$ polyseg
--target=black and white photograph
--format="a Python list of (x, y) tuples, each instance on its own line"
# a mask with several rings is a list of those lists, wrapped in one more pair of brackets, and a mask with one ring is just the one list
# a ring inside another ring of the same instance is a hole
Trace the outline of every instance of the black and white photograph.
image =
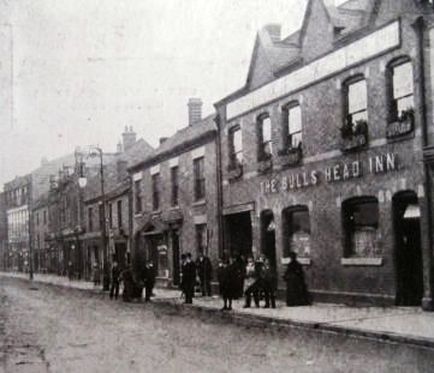
[(434, 372), (434, 0), (0, 0), (0, 373), (235, 373)]

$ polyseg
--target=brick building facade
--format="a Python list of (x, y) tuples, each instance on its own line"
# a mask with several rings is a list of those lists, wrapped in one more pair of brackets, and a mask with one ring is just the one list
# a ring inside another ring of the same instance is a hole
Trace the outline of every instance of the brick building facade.
[(183, 253), (190, 252), (194, 259), (200, 251), (209, 256), (215, 265), (219, 254), (218, 193), (216, 131), (214, 115), (201, 119), (201, 101), (197, 99), (189, 99), (189, 125), (168, 138), (160, 139), (160, 145), (153, 155), (132, 166), (129, 170), (132, 176), (133, 188), (132, 200), (133, 208), (133, 219), (134, 249), (133, 258), (136, 272), (143, 268), (145, 260), (152, 260), (157, 269), (159, 282), (164, 285), (179, 285), (180, 277), (180, 257)]
[(310, 0), (301, 29), (288, 37), (281, 38), (279, 26), (269, 25), (258, 33), (245, 87), (216, 103), (221, 143), (223, 182), (223, 205), (225, 246), (232, 251), (240, 251), (245, 255), (266, 254), (279, 272), (279, 288), (284, 289), (282, 278), (289, 251), (296, 251), (305, 268), (308, 286), (317, 300), (362, 300), (376, 303), (431, 306), (432, 292), (432, 232), (427, 183), (422, 151), (433, 136), (431, 65), (434, 61), (429, 48), (432, 42), (432, 5), (428, 2), (406, 1), (349, 1), (336, 8), (321, 0)]

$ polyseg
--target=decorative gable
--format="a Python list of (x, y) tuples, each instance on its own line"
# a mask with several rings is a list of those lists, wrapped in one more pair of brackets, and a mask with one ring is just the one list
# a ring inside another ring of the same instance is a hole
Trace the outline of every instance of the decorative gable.
[(301, 42), (302, 54), (305, 61), (310, 61), (320, 56), (333, 49), (334, 33), (334, 26), (328, 11), (323, 1), (324, 0), (309, 0), (306, 10), (305, 16), (301, 30)]
[(254, 49), (253, 51), (247, 79), (247, 84), (250, 89), (254, 89), (270, 81), (274, 78), (272, 61), (270, 61), (270, 57), (267, 53), (267, 49), (269, 48), (272, 41), (270, 37), (267, 33), (267, 27), (258, 32), (255, 43)]

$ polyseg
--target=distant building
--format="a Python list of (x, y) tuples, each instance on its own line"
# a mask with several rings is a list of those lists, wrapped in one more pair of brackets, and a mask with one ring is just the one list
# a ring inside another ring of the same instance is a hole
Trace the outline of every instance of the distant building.
[(181, 129), (169, 138), (161, 138), (159, 146), (153, 154), (134, 164), (129, 169), (132, 179), (132, 206), (134, 242), (133, 260), (136, 271), (141, 271), (146, 260), (152, 260), (158, 273), (158, 282), (167, 286), (180, 284), (180, 255), (189, 251), (195, 257), (201, 252), (210, 256), (215, 265), (220, 254), (218, 208), (217, 133), (213, 115), (201, 119), (201, 101), (193, 98), (189, 103), (189, 125)]
[[(433, 143), (432, 71), (434, 64), (432, 51), (427, 47), (434, 41), (434, 22), (432, 1), (381, 1), (349, 0), (337, 7), (324, 0), (309, 0), (301, 30), (287, 37), (280, 36), (280, 26), (270, 25), (258, 32), (245, 87), (216, 103), (221, 141), (223, 184), (223, 204), (225, 247), (232, 251), (239, 250), (245, 255), (266, 255), (278, 271), (279, 288), (286, 286), (281, 279), (290, 251), (295, 251), (305, 268), (308, 286), (316, 300), (353, 301), (432, 307), (432, 213), (423, 207), (431, 206), (432, 177), (426, 178), (423, 150)], [(434, 152), (427, 149), (424, 157), (432, 162)]]

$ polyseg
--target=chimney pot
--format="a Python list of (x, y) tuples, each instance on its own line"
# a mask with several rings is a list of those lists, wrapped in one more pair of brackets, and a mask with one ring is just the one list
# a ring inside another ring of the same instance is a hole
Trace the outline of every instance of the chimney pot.
[(131, 125), (128, 129), (128, 126), (125, 126), (125, 130), (123, 134), (122, 135), (123, 151), (127, 151), (136, 141), (136, 133), (132, 130), (132, 126)]
[(198, 122), (202, 119), (202, 100), (199, 98), (190, 98), (188, 102), (189, 122), (190, 126)]

